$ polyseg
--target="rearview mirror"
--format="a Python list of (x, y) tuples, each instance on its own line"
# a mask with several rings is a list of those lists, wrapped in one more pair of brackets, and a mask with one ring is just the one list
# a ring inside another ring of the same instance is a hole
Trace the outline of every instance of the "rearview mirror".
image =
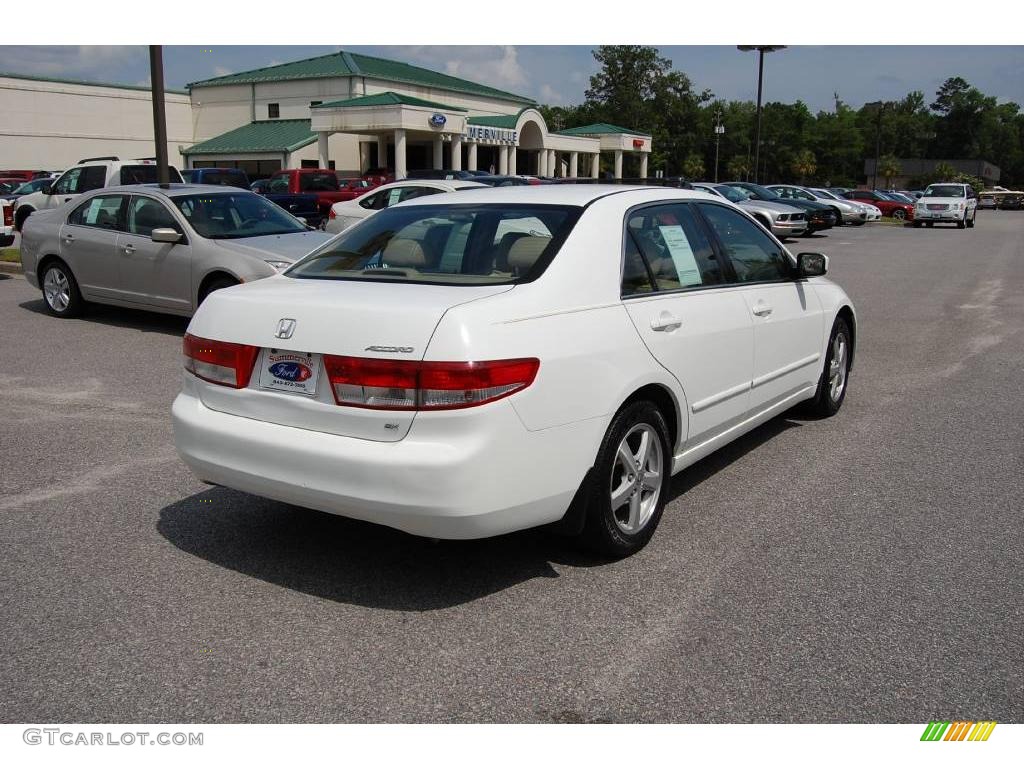
[(797, 265), (798, 271), (801, 277), (813, 277), (825, 275), (828, 269), (828, 256), (822, 253), (812, 252), (804, 252), (797, 255)]
[(181, 238), (181, 234), (172, 228), (154, 228), (151, 233), (151, 239), (153, 242), (166, 243), (175, 243), (179, 242)]
[(53, 193), (52, 188), (52, 184), (43, 184), (40, 189), (45, 195), (52, 195)]

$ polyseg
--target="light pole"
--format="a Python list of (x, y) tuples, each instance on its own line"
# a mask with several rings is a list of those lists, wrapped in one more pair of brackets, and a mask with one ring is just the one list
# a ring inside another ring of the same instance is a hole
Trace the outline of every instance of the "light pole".
[(876, 147), (875, 158), (872, 181), (872, 190), (877, 189), (878, 168), (880, 161), (880, 145), (882, 114), (885, 107), (885, 102), (878, 101), (865, 104), (865, 107), (870, 107), (876, 109)]
[(154, 127), (155, 155), (157, 162), (158, 182), (164, 186), (170, 182), (168, 162), (164, 81), (162, 55), (162, 46), (153, 45), (149, 47), (151, 78), (151, 92)]
[(714, 114), (715, 123), (714, 127), (715, 137), (715, 154), (714, 177), (714, 182), (718, 184), (719, 162), (719, 144), (721, 135), (725, 134), (725, 129), (721, 122), (722, 111), (720, 107), (717, 107)]
[(736, 46), (739, 50), (747, 52), (755, 50), (759, 52), (758, 75), (757, 108), (756, 117), (755, 148), (754, 171), (754, 182), (757, 183), (760, 143), (762, 108), (763, 75), (764, 61), (764, 54), (784, 49), (788, 46), (772, 46), (768, 45), (756, 46), (742, 46)]

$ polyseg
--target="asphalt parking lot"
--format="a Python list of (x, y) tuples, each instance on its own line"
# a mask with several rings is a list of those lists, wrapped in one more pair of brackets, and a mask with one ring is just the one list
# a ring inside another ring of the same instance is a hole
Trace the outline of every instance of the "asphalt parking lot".
[(46, 316), (40, 294), (19, 277), (0, 276), (0, 617), (0, 698), (5, 722), (587, 721), (610, 722), (925, 722), (936, 719), (1024, 721), (1024, 270), (1024, 213), (983, 211), (975, 230), (848, 227), (792, 244), (793, 250), (823, 250), (859, 310), (859, 346), (847, 400), (839, 416), (822, 422), (784, 415), (675, 478), (672, 499), (652, 544), (634, 558), (610, 563), (579, 554), (561, 540), (536, 530), (480, 542), (434, 543), (386, 529), (203, 485), (190, 475), (174, 453), (168, 408), (180, 385), (182, 319), (101, 307), (77, 321)]

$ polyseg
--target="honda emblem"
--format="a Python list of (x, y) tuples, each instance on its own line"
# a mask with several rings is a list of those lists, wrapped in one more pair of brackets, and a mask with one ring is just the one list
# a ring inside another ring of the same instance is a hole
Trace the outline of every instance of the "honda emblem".
[(281, 318), (277, 324), (276, 337), (282, 339), (288, 339), (292, 337), (296, 324), (296, 320), (291, 318)]

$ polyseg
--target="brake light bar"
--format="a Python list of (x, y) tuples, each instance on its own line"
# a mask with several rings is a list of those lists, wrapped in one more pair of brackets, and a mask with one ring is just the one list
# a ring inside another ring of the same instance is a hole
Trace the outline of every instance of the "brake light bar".
[(183, 340), (184, 368), (198, 377), (212, 383), (229, 386), (237, 389), (247, 387), (259, 351), (259, 347), (198, 337), (186, 333)]
[(472, 407), (504, 398), (531, 385), (539, 369), (540, 361), (535, 358), (465, 362), (422, 362), (324, 355), (324, 365), (337, 404), (362, 408), (396, 410), (445, 410)]

